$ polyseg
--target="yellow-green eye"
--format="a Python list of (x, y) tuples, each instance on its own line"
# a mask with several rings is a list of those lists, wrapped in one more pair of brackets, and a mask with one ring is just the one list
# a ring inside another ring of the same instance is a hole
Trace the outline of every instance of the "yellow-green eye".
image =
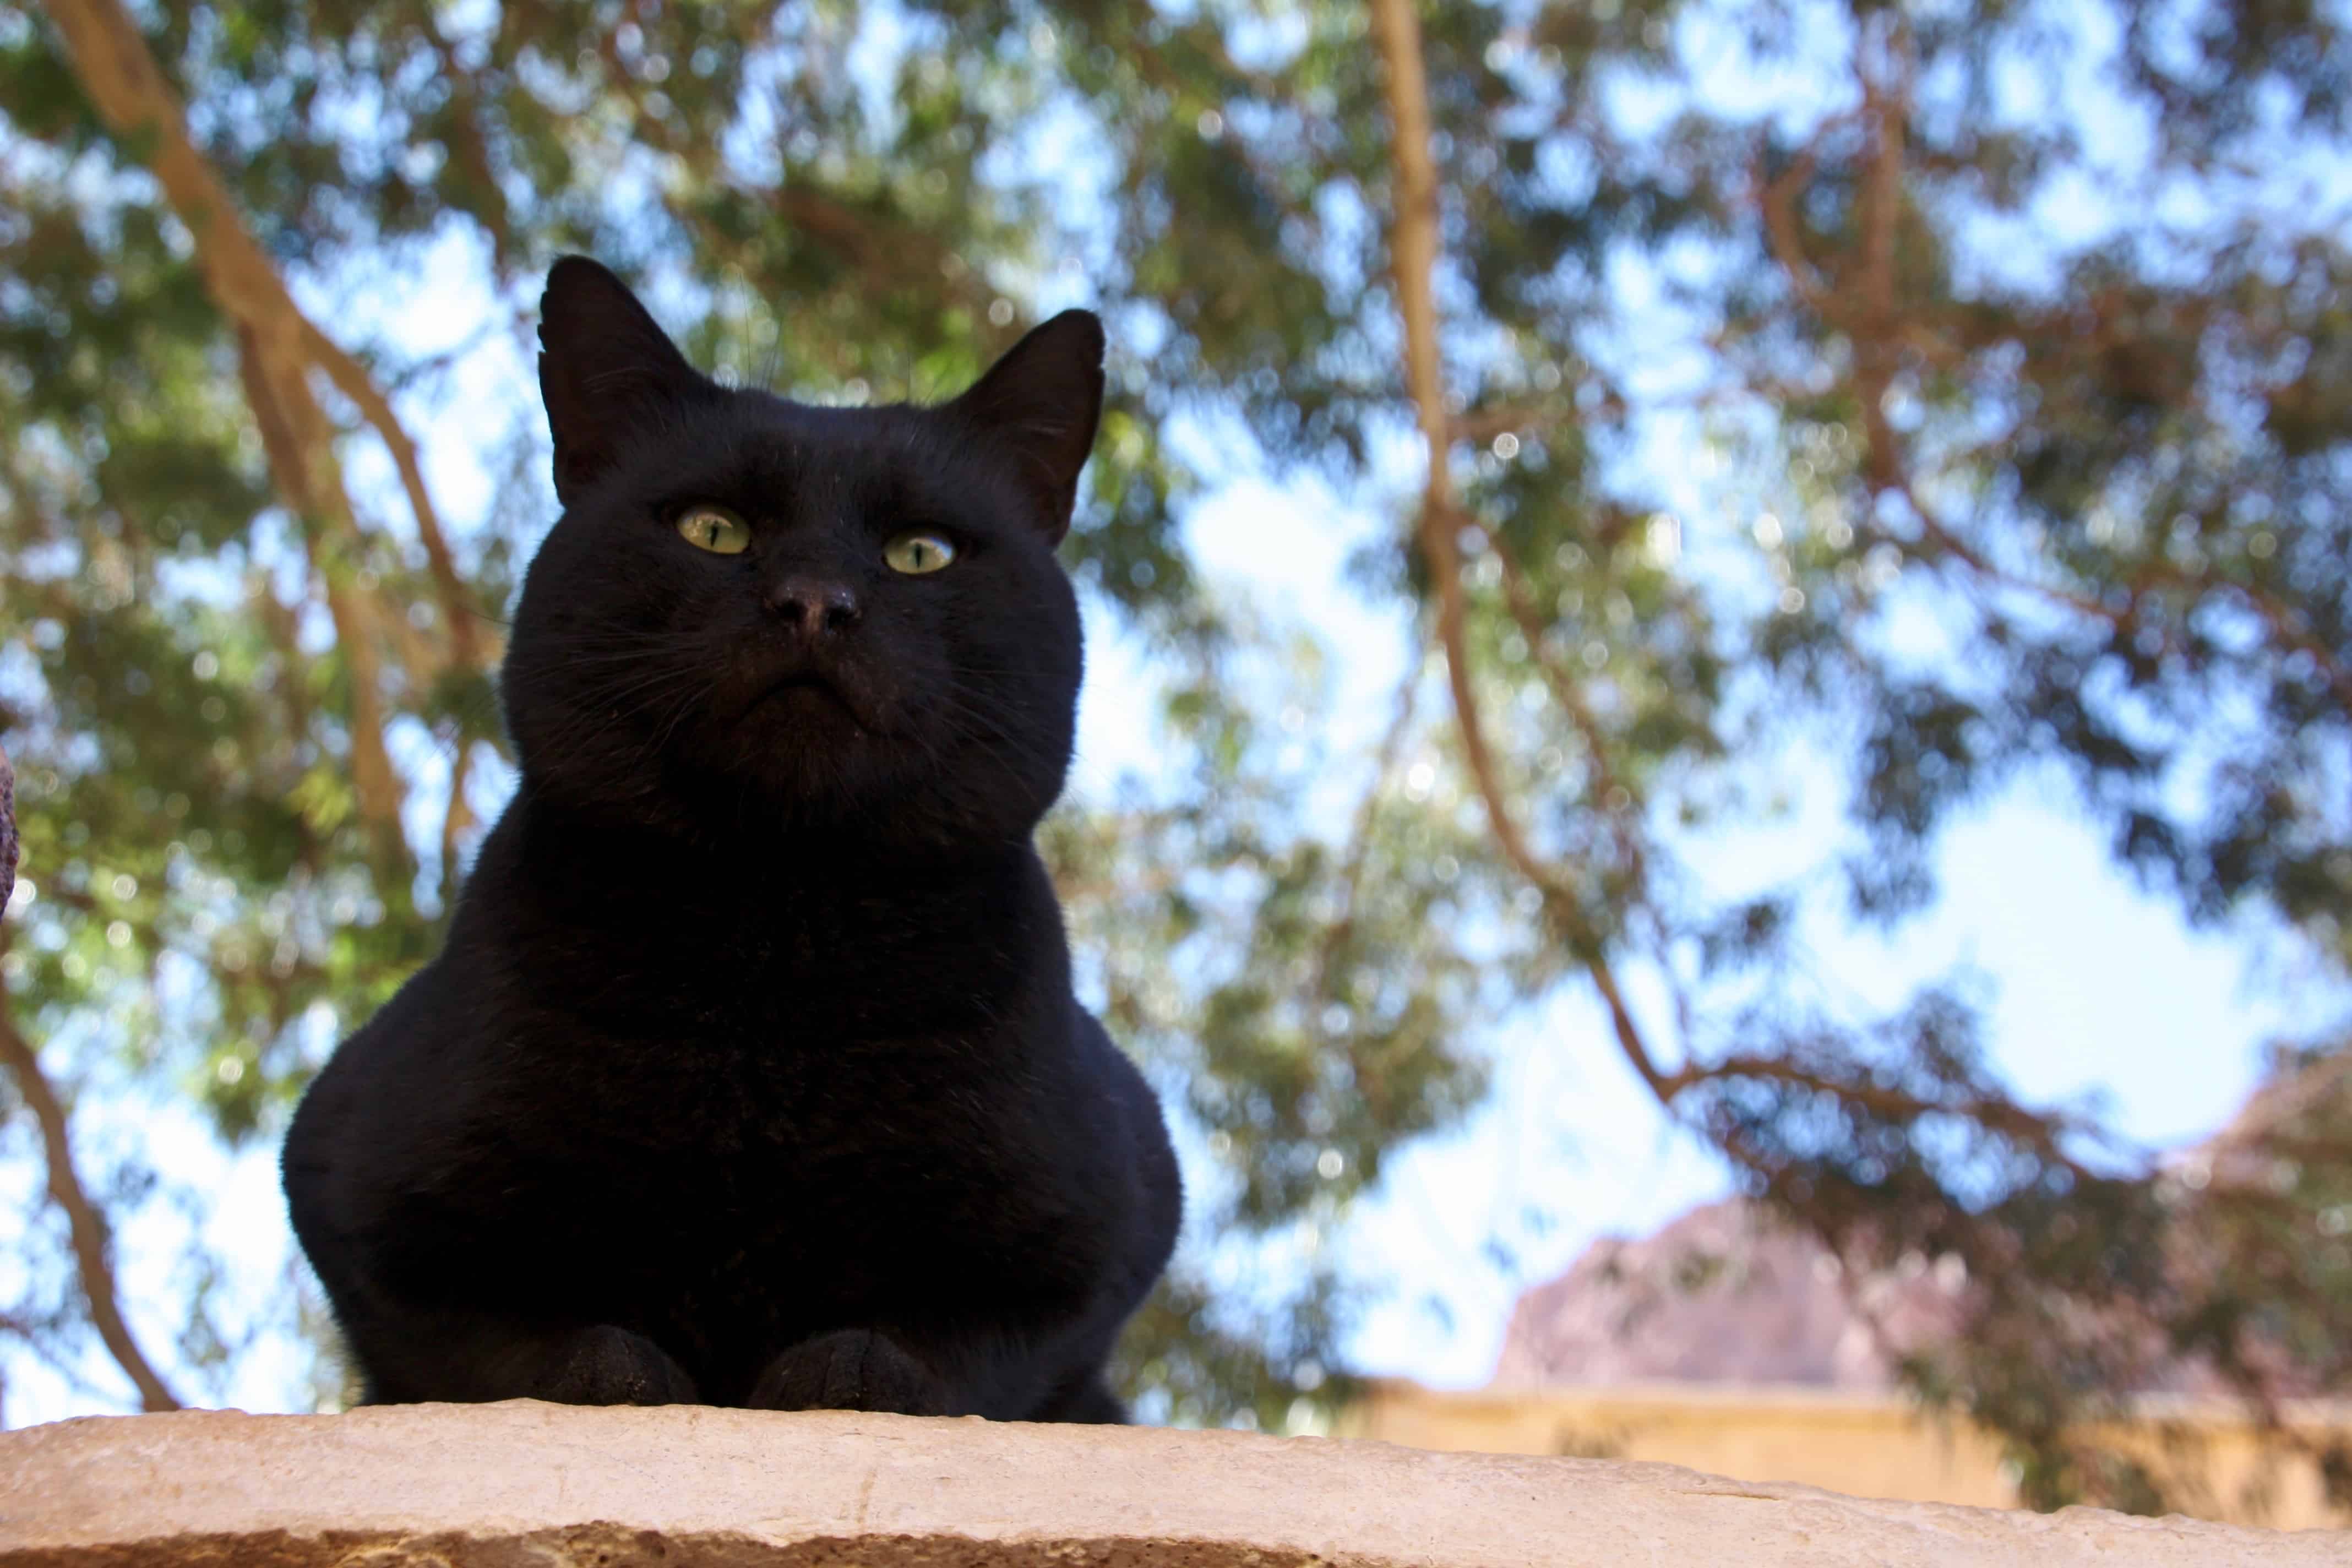
[(689, 542), (700, 549), (716, 553), (730, 554), (742, 552), (748, 546), (751, 536), (748, 525), (730, 511), (711, 506), (695, 506), (681, 513), (677, 521), (677, 531)]
[(908, 574), (924, 574), (940, 570), (951, 563), (955, 556), (954, 547), (948, 540), (935, 533), (911, 531), (890, 541), (884, 551), (886, 562), (895, 571)]

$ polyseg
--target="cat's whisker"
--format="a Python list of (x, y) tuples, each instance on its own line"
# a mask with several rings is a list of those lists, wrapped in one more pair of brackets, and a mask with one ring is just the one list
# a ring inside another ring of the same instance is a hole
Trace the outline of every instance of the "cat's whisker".
[(979, 719), (1000, 730), (1005, 729), (1005, 720), (1024, 716), (1031, 710), (1024, 705), (1019, 705), (1019, 696), (1013, 696), (1003, 702), (1000, 710), (992, 711), (975, 700), (981, 695), (965, 689), (954, 689), (948, 693), (942, 703), (942, 711), (952, 711)]
[[(952, 735), (963, 743), (963, 751), (994, 763), (1001, 772), (1018, 785), (1027, 777), (1018, 764), (1026, 759), (1021, 755), (1016, 740), (999, 728), (971, 729), (971, 724), (982, 717), (971, 711), (942, 708), (938, 713)], [(934, 761), (946, 761), (945, 755), (936, 748), (933, 752)]]
[(702, 694), (698, 691), (688, 691), (683, 695), (652, 737), (646, 749), (648, 757), (657, 757), (662, 754), (677, 730), (695, 710), (697, 698)]
[(1049, 670), (995, 668), (958, 665), (942, 666), (947, 673), (959, 676), (976, 676), (992, 678), (1013, 678), (1067, 683), (1070, 678), (1064, 672)]

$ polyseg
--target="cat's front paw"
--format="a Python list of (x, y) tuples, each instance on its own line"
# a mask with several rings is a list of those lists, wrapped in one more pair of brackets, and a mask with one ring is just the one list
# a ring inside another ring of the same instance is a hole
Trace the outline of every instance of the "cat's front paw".
[(570, 1336), (531, 1392), (535, 1397), (559, 1403), (587, 1405), (647, 1405), (698, 1403), (699, 1395), (691, 1378), (680, 1365), (647, 1338), (609, 1323), (581, 1330)]
[(938, 1376), (886, 1335), (867, 1330), (838, 1331), (804, 1342), (778, 1356), (759, 1377), (747, 1402), (751, 1408), (780, 1410), (833, 1409), (923, 1415), (944, 1415), (949, 1407), (947, 1389)]

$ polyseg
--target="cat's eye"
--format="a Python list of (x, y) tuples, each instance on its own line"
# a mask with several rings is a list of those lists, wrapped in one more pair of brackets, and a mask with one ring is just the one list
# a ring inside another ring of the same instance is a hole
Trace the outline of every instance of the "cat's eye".
[(699, 549), (719, 554), (740, 553), (747, 548), (751, 535), (748, 525), (740, 518), (723, 509), (706, 505), (691, 507), (678, 516), (676, 526), (681, 536)]
[(917, 531), (901, 534), (889, 542), (884, 550), (885, 561), (894, 570), (904, 574), (924, 574), (939, 571), (954, 561), (956, 552), (951, 542), (937, 533)]

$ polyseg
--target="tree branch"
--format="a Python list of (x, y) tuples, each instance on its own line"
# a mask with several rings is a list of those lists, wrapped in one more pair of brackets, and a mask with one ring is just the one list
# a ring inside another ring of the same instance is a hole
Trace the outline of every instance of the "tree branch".
[(1465, 756), (1498, 845), (1510, 864), (1535, 887), (1574, 946), (1610, 1013), (1612, 1030), (1627, 1059), (1664, 1105), (1672, 1099), (1599, 940), (1572, 890), (1539, 858), (1509, 810), (1487, 743), (1467, 657), (1456, 528), (1460, 520), (1453, 500), (1448, 461), (1451, 423), (1444, 395), (1433, 282), (1439, 247), (1439, 215), (1425, 72), (1413, 0), (1373, 0), (1372, 25), (1386, 67), (1396, 189), (1390, 250), (1400, 311), (1405, 322), (1407, 378), (1427, 452), (1427, 471), (1417, 531), (1438, 595), (1438, 627)]
[(1794, 209), (1795, 196), (1811, 179), (1817, 165), (1817, 144), (1838, 121), (1835, 118), (1822, 124), (1813, 140), (1776, 178), (1763, 180), (1759, 165), (1757, 181), (1758, 203), (1769, 249), (1801, 299), (1832, 326), (1839, 324), (1842, 315), (1831, 291), (1817, 276), (1804, 254)]
[(460, 668), (476, 670), (488, 668), (477, 626), (478, 616), (456, 564), (423, 475), (416, 446), (367, 368), (305, 317), (302, 321), (305, 342), (313, 359), (377, 433), (394, 459), (427, 558), (441, 612), (449, 660)]
[[(1900, 495), (1928, 542), (1990, 584), (2028, 593), (2113, 626), (2127, 626), (2137, 611), (2006, 570), (1946, 524), (1922, 498), (1885, 405), (1905, 345), (1932, 359), (1949, 354), (1949, 347), (1904, 314), (1899, 296), (1897, 247), (1907, 114), (1907, 40), (1899, 37), (1886, 40), (1887, 63), (1879, 72), (1857, 58), (1864, 99), (1859, 116), (1869, 140), (1862, 200), (1862, 262), (1850, 289), (1842, 279), (1822, 279), (1804, 255), (1793, 203), (1816, 169), (1818, 144), (1845, 116), (1826, 121), (1803, 152), (1776, 179), (1758, 182), (1758, 204), (1770, 255), (1804, 303), (1850, 342), (1865, 450), (1864, 479), (1871, 493)], [(2293, 607), (2254, 584), (2201, 580), (2178, 571), (2163, 571), (2152, 578), (2197, 594), (2216, 590), (2235, 593), (2263, 620), (2277, 642), (2313, 658), (2343, 707), (2352, 712), (2352, 674)]]
[[(609, 32), (600, 36), (599, 53), (606, 67), (608, 84), (628, 106), (635, 133), (646, 145), (682, 161), (698, 178), (747, 204), (761, 204), (871, 279), (887, 279), (927, 295), (944, 289), (965, 307), (982, 351), (1007, 346), (1028, 324), (1019, 316), (1000, 326), (988, 315), (996, 293), (980, 270), (961, 265), (961, 258), (928, 232), (882, 214), (861, 210), (840, 195), (793, 180), (756, 191), (730, 177), (715, 144), (685, 138), (648, 109), (646, 85), (639, 83)], [(694, 231), (712, 255), (741, 258), (742, 239), (712, 222), (709, 212), (667, 189), (661, 199), (675, 219)]]
[(1498, 435), (1537, 428), (1552, 429), (1567, 422), (1564, 409), (1545, 404), (1502, 403), (1470, 408), (1450, 417), (1451, 440), (1484, 446)]
[(415, 13), (417, 25), (441, 64), (444, 78), (452, 91), (455, 125), (454, 140), (468, 178), (480, 191), (481, 211), (477, 216), (491, 239), (493, 273), (503, 283), (511, 270), (517, 247), (508, 205), (490, 156), (488, 143), (483, 129), (480, 99), (473, 73), (467, 71), (440, 24), (435, 5), (420, 5)]
[(2281, 641), (2310, 657), (2326, 678), (2347, 716), (2352, 716), (2352, 675), (2330, 646), (2310, 629), (2308, 617), (2268, 591), (2251, 584), (2227, 583), (2221, 585), (2243, 596)]
[(13, 767), (5, 751), (0, 749), (0, 912), (4, 912), (12, 895), (19, 849), (15, 816), (15, 776)]
[[(1405, 321), (1407, 377), (1427, 451), (1428, 468), (1417, 531), (1437, 591), (1439, 631), (1466, 763), (1505, 858), (1545, 896), (1547, 907), (1569, 936), (1604, 1004), (1620, 1049), (1638, 1077), (1670, 1112), (1685, 1092), (1699, 1085), (1740, 1077), (1767, 1078), (1839, 1097), (1881, 1115), (1908, 1116), (1956, 1110), (1996, 1129), (2047, 1145), (2048, 1123), (2006, 1102), (1971, 1101), (1956, 1109), (1874, 1086), (1836, 1081), (1789, 1062), (1745, 1057), (1664, 1069), (1651, 1050), (1595, 931), (1566, 882), (1536, 853), (1509, 809), (1486, 740), (1467, 659), (1456, 530), (1465, 522), (1453, 502), (1447, 456), (1454, 426), (1444, 404), (1433, 286), (1438, 242), (1435, 175), (1428, 147), (1430, 125), (1417, 21), (1410, 0), (1374, 0), (1373, 25), (1387, 67), (1397, 190), (1391, 247), (1399, 306)], [(1886, 162), (1883, 154), (1874, 221), (1885, 230), (1894, 221), (1894, 201), (1885, 195)], [(1891, 229), (1871, 245), (1877, 264), (1892, 269)], [(1892, 310), (1891, 278), (1864, 295), (1882, 310)], [(1591, 721), (1582, 702), (1563, 698), (1574, 719)], [(1785, 209), (1789, 190), (1768, 193), (1768, 205)], [(1540, 631), (1529, 612), (1518, 616), (1524, 636)], [(1602, 768), (1596, 724), (1585, 731)], [(1901, 142), (1890, 141), (1899, 163)]]
[(100, 117), (126, 149), (138, 148), (190, 235), (209, 296), (236, 329), (245, 384), (281, 497), (300, 523), (313, 571), (324, 580), (330, 609), (351, 674), (351, 767), (360, 810), (393, 866), (408, 860), (399, 822), (403, 788), (384, 747), (379, 660), (353, 588), (350, 546), (358, 529), (333, 447), (333, 431), (309, 383), (315, 331), (287, 290), (276, 267), (243, 222), (227, 190), (190, 139), (182, 105), (121, 0), (51, 0), (47, 9), (65, 41), (79, 80)]
[(1633, 792), (1626, 788), (1627, 803), (1622, 806), (1611, 804), (1609, 796), (1621, 786), (1608, 755), (1606, 732), (1570, 674), (1547, 648), (1545, 631), (1523, 571), (1496, 530), (1475, 523), (1501, 566), (1507, 604), (1547, 682), (1583, 739), (1591, 761), (1594, 784), (1604, 814), (1613, 825), (1620, 852), (1638, 883), (1646, 880), (1646, 860), (1633, 816)]
[(67, 1216), (79, 1281), (92, 1321), (107, 1349), (138, 1390), (142, 1408), (150, 1413), (180, 1409), (183, 1405), (143, 1353), (122, 1315), (111, 1257), (110, 1226), (81, 1183), (72, 1159), (68, 1118), (59, 1097), (40, 1067), (37, 1056), (9, 1017), (5, 991), (0, 991), (0, 1065), (5, 1063), (40, 1130), (47, 1168), (48, 1197)]
[[(79, 1279), (90, 1317), (109, 1352), (139, 1390), (143, 1408), (151, 1412), (178, 1409), (181, 1405), (145, 1357), (121, 1315), (110, 1261), (107, 1225), (81, 1184), (72, 1161), (68, 1121), (61, 1101), (40, 1068), (37, 1056), (8, 1016), (5, 988), (0, 988), (0, 1058), (17, 1084), (20, 1097), (33, 1112), (43, 1140), (49, 1197), (67, 1216)], [(0, 752), (0, 911), (4, 911), (12, 895), (18, 858), (13, 767), (4, 750)], [(0, 931), (0, 948), (5, 945), (5, 931)]]
[(356, 591), (356, 572), (349, 548), (355, 535), (339, 471), (324, 473), (334, 467), (324, 414), (311, 395), (303, 367), (273, 358), (250, 323), (236, 321), (240, 374), (272, 474), (298, 521), (313, 575), (321, 585), (339, 646), (350, 668), (350, 731), (352, 783), (361, 815), (374, 827), (386, 849), (400, 843), (401, 785), (383, 744), (381, 669), (371, 613)]
[(1904, 1090), (1824, 1074), (1785, 1058), (1739, 1055), (1707, 1063), (1687, 1063), (1660, 1079), (1655, 1087), (1669, 1100), (1700, 1084), (1741, 1079), (1766, 1079), (1831, 1098), (1887, 1120), (1908, 1121), (1930, 1115), (1957, 1115), (2033, 1148), (2040, 1155), (2082, 1180), (2095, 1175), (2061, 1148), (2057, 1140), (2067, 1125), (2001, 1097), (1971, 1096), (1953, 1101), (1926, 1099)]
[(1865, 464), (1868, 480), (1874, 492), (1896, 488), (1907, 466), (1886, 405), (1901, 360), (1898, 293), (1895, 263), (1908, 105), (1901, 97), (1890, 94), (1864, 67), (1864, 119), (1871, 145), (1860, 204), (1864, 257), (1855, 303), (1844, 324), (1853, 349), (1855, 378), (1866, 438)]
[(1500, 793), (1471, 679), (1464, 631), (1465, 611), (1449, 465), (1451, 419), (1444, 401), (1433, 283), (1438, 251), (1439, 211), (1420, 30), (1411, 0), (1373, 0), (1372, 23), (1386, 64), (1395, 184), (1391, 256), (1400, 312), (1404, 319), (1407, 381), (1426, 449), (1426, 473), (1416, 530), (1438, 598), (1438, 629), (1466, 760), (1478, 784), (1498, 841), (1512, 863), (1539, 887), (1552, 887), (1552, 879), (1527, 843)]

